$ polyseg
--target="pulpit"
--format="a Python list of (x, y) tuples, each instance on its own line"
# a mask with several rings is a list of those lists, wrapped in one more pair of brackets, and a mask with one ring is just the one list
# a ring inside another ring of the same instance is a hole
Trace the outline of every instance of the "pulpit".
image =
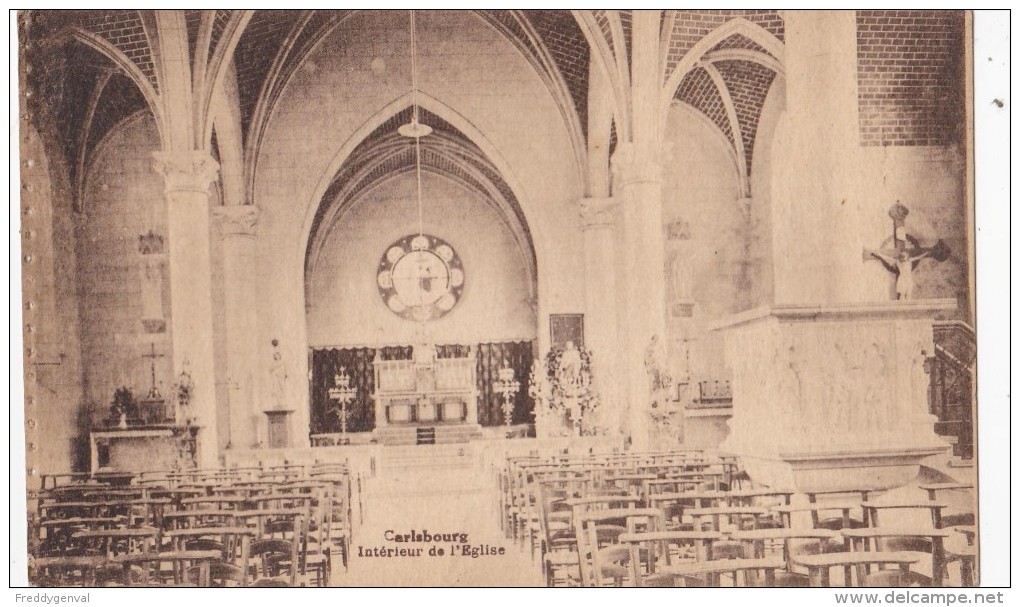
[[(438, 359), (433, 346), (415, 346), (413, 360), (381, 360), (378, 356), (374, 361), (375, 390), (374, 395), (376, 428), (373, 434), (378, 442), (392, 444), (403, 442), (407, 436), (413, 436), (417, 428), (423, 426), (435, 427), (438, 435), (442, 433), (442, 429), (472, 427), (480, 430), (477, 423), (477, 388), (475, 370), (476, 360), (469, 348), (464, 356)], [(462, 431), (457, 436), (466, 437)]]

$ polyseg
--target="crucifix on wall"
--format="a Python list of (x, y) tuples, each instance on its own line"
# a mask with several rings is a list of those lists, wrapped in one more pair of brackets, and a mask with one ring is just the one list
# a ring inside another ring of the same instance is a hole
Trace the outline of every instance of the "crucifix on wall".
[(929, 257), (939, 262), (945, 261), (950, 256), (950, 250), (940, 239), (931, 247), (921, 247), (917, 238), (906, 232), (905, 220), (910, 210), (898, 202), (889, 209), (889, 215), (893, 222), (893, 235), (883, 243), (883, 247), (878, 249), (864, 249), (862, 258), (866, 261), (878, 259), (887, 270), (896, 276), (896, 300), (912, 299), (913, 287), (913, 279), (912, 272), (923, 258)]

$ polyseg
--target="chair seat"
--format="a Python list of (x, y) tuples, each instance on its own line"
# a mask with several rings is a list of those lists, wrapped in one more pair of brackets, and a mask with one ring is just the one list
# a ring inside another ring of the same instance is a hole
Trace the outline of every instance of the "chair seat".
[(602, 578), (607, 578), (620, 579), (625, 578), (629, 574), (628, 570), (625, 566), (612, 563), (608, 563), (600, 565), (600, 570)]
[(682, 579), (681, 575), (670, 573), (654, 573), (642, 578), (641, 581), (641, 585), (645, 587), (676, 587), (678, 580)]
[[(810, 578), (808, 575), (784, 571), (777, 571), (775, 574), (775, 587), (789, 588), (806, 587), (810, 587)], [(758, 581), (763, 585), (764, 579)]]
[(886, 570), (878, 571), (865, 576), (861, 583), (861, 587), (931, 587), (931, 579), (915, 572), (903, 572), (899, 570), (888, 569)]
[(252, 587), (289, 587), (290, 585), (286, 579), (282, 578), (260, 578), (251, 584)]
[(545, 553), (545, 562), (552, 566), (561, 566), (578, 565), (578, 556), (576, 552), (560, 551), (553, 551)]

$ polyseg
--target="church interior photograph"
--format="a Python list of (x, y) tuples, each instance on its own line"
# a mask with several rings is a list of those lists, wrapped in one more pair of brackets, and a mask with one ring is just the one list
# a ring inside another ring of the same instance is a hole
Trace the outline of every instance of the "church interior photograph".
[(358, 586), (962, 587), (981, 583), (977, 518), (972, 13), (940, 10), (26, 10), (18, 12), (18, 118), (27, 551), (11, 557), (32, 587)]

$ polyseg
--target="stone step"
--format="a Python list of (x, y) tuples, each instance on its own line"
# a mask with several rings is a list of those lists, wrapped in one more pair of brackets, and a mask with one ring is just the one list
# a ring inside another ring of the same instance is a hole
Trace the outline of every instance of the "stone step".
[(482, 434), (481, 427), (476, 424), (467, 425), (460, 424), (456, 425), (418, 426), (392, 426), (376, 429), (373, 436), (378, 443), (390, 446), (401, 445), (465, 443), (481, 438)]

